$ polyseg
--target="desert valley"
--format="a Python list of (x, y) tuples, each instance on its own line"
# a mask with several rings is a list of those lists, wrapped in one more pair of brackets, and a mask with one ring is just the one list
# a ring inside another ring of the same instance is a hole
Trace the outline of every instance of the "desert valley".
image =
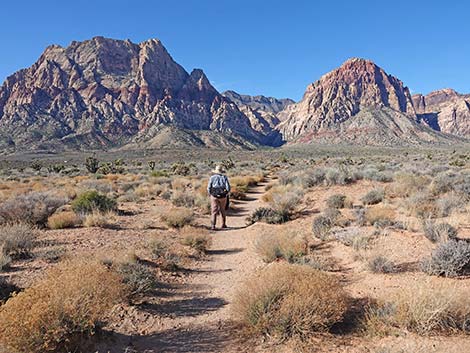
[[(33, 65), (10, 75), (0, 88), (0, 353), (72, 352), (77, 353), (246, 352), (457, 353), (470, 352), (470, 95), (447, 88), (424, 94), (411, 93), (409, 87), (370, 60), (353, 57), (308, 85), (300, 101), (282, 97), (249, 96), (232, 90), (218, 92), (201, 68), (188, 72), (173, 59), (160, 40), (152, 39), (140, 43), (97, 37), (65, 46), (49, 45)], [(231, 183), (227, 228), (210, 229), (211, 204), (207, 191), (208, 180), (216, 166), (223, 168)]]

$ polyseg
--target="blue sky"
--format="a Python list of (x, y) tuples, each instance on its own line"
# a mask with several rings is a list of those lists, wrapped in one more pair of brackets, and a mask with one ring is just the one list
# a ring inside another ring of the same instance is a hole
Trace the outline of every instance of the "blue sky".
[(350, 57), (364, 57), (374, 61), (389, 73), (398, 77), (414, 92), (427, 92), (448, 86), (465, 93), (470, 92), (470, 6), (463, 1), (430, 1), (397, 0), (393, 1), (351, 0), (308, 1), (248, 0), (229, 1), (223, 0), (150, 1), (136, 0), (77, 0), (73, 1), (43, 0), (16, 1), (3, 1), (0, 10), (0, 82), (10, 74), (34, 63), (47, 45), (54, 44), (67, 45), (73, 40), (83, 40), (99, 35), (138, 42), (151, 38), (159, 38), (177, 62), (190, 71), (194, 68), (202, 68), (218, 90), (232, 89), (242, 93), (267, 95), (300, 99), (306, 86)]

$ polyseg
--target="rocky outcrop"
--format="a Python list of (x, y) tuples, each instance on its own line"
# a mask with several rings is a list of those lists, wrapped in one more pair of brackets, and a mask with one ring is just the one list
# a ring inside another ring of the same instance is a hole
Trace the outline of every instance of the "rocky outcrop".
[[(267, 97), (259, 95), (255, 96), (243, 95), (233, 91), (226, 91), (221, 94), (233, 102), (237, 105), (237, 106), (250, 120), (252, 127), (263, 134), (269, 136), (273, 134), (274, 128), (281, 122), (276, 115), (288, 106), (295, 103), (290, 99), (279, 99), (271, 97)], [(269, 144), (269, 139), (264, 141)]]
[(413, 101), (419, 119), (423, 121), (435, 130), (464, 137), (470, 137), (470, 95), (459, 94), (454, 89), (444, 89), (432, 92), (425, 96), (420, 94), (413, 95)]
[(190, 75), (175, 62), (159, 40), (153, 39), (137, 44), (125, 41), (97, 37), (83, 42), (73, 42), (65, 48), (56, 45), (48, 47), (35, 64), (10, 76), (0, 89), (0, 146), (16, 148), (41, 148), (48, 149), (65, 147), (78, 148), (98, 148), (145, 142), (160, 134), (162, 125), (190, 131), (204, 131), (217, 133), (222, 137), (226, 136), (230, 140), (247, 141), (249, 145), (262, 143), (264, 135), (253, 128), (249, 118), (238, 109), (237, 105), (218, 93), (201, 70), (194, 70)]
[(328, 73), (315, 82), (308, 86), (303, 98), (299, 103), (289, 106), (277, 116), (283, 121), (276, 127), (284, 141), (297, 142), (332, 142), (345, 141), (363, 144), (390, 145), (405, 141), (408, 143), (435, 142), (443, 140), (445, 136), (436, 133), (428, 127), (420, 124), (415, 111), (410, 93), (400, 80), (390, 75), (371, 61), (357, 58), (353, 58), (347, 61), (340, 67)]

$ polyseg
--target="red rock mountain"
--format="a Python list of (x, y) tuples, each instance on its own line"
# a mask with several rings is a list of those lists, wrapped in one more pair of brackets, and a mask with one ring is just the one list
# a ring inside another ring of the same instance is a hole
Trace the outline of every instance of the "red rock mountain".
[(390, 75), (371, 61), (357, 58), (353, 58), (347, 61), (340, 67), (328, 73), (315, 82), (308, 86), (303, 98), (299, 103), (289, 106), (282, 112), (278, 116), (281, 121), (277, 128), (285, 141), (302, 142), (348, 142), (383, 145), (406, 143), (437, 142), (447, 138), (437, 133), (424, 124), (420, 124), (415, 111), (410, 93), (400, 80)]
[(455, 90), (449, 89), (445, 89), (432, 92), (425, 96), (420, 94), (412, 96), (415, 108), (419, 118), (421, 119), (434, 129), (439, 131), (464, 137), (470, 137), (470, 95), (459, 94)]
[(137, 44), (131, 42), (97, 37), (83, 42), (73, 42), (66, 48), (55, 45), (48, 47), (35, 64), (10, 76), (0, 89), (0, 146), (19, 149), (26, 148), (58, 149), (65, 146), (75, 148), (98, 148), (134, 144), (161, 145), (161, 135), (165, 144), (173, 140), (167, 136), (178, 129), (189, 142), (199, 145), (249, 145), (263, 143), (264, 135), (252, 128), (249, 118), (242, 113), (235, 104), (218, 93), (201, 70), (194, 70), (189, 74), (175, 62), (159, 40), (150, 40)]

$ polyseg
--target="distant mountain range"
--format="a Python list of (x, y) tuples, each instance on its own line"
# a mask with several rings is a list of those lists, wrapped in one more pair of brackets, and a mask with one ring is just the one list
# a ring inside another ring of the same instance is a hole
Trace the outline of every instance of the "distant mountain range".
[(452, 144), (467, 141), (470, 137), (470, 95), (463, 95), (449, 89), (434, 92), (427, 95), (412, 95), (402, 82), (368, 60), (353, 58), (308, 86), (302, 100), (297, 103), (289, 99), (242, 95), (232, 91), (220, 93), (212, 86), (202, 70), (196, 69), (189, 73), (174, 61), (160, 41), (153, 39), (137, 44), (133, 42), (96, 37), (83, 42), (73, 42), (66, 48), (54, 45), (47, 48), (35, 64), (10, 76), (0, 88), (0, 148), (7, 152), (26, 150), (80, 150), (114, 148), (152, 148), (200, 146), (224, 148), (255, 148), (259, 146), (280, 146), (286, 143), (346, 143), (380, 145)]

